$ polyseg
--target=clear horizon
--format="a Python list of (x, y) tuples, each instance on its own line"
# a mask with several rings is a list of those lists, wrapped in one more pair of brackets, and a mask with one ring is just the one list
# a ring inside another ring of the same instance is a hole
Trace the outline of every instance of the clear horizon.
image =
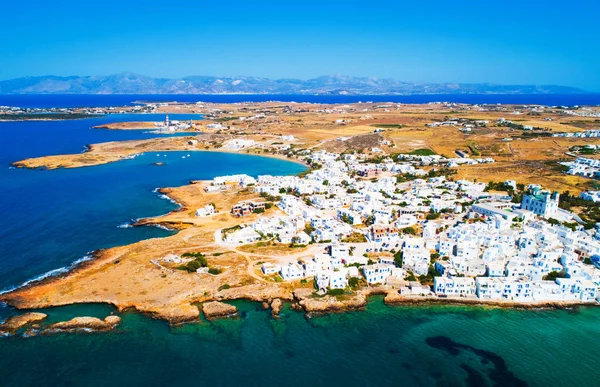
[(363, 3), (307, 1), (301, 7), (270, 1), (255, 4), (233, 1), (223, 5), (183, 1), (172, 4), (132, 1), (126, 3), (108, 0), (100, 5), (67, 0), (59, 6), (36, 0), (31, 2), (26, 12), (16, 3), (3, 4), (6, 18), (0, 28), (6, 38), (0, 49), (0, 79), (6, 80), (28, 76), (94, 76), (131, 72), (151, 77), (176, 78), (193, 75), (222, 76), (249, 76), (276, 79), (288, 78), (309, 79), (330, 74), (393, 79), (414, 83), (488, 83), (504, 85), (555, 85), (575, 87), (592, 92), (600, 92), (599, 52), (595, 49), (598, 35), (595, 18), (600, 8), (598, 1), (583, 0), (573, 7), (533, 0), (526, 3), (510, 0), (497, 4), (484, 4), (470, 0), (451, 3), (435, 0), (426, 4), (383, 1), (374, 8), (365, 8)]
[[(67, 75), (46, 74), (38, 75), (28, 75), (20, 77), (7, 79), (0, 79), (0, 81), (8, 81), (16, 79), (31, 77), (104, 77), (125, 74), (130, 74), (144, 77), (160, 79), (181, 79), (191, 77), (200, 77), (231, 78), (242, 78), (246, 77), (253, 78), (262, 78), (274, 80), (280, 80), (291, 79), (304, 81), (322, 77), (351, 77), (362, 78), (385, 79), (411, 83), (432, 84), (489, 84), (507, 86), (516, 86), (521, 85), (526, 86), (530, 85), (545, 86), (561, 86), (578, 88), (579, 87), (560, 84), (546, 84), (524, 83), (518, 84), (512, 83), (478, 82), (429, 82), (425, 81), (421, 82), (412, 82), (390, 77), (378, 77), (363, 75), (350, 76), (345, 74), (324, 74), (313, 77), (290, 77), (280, 78), (264, 76), (257, 76), (244, 74), (226, 75), (189, 74), (179, 77), (169, 77), (153, 76), (133, 71), (122, 71), (117, 73), (99, 74)], [(583, 91), (589, 92), (595, 94), (600, 92), (579, 88)]]

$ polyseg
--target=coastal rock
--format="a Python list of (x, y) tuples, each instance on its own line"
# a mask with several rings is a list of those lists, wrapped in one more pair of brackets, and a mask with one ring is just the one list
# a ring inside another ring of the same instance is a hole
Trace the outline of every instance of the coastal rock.
[(6, 320), (0, 327), (0, 334), (4, 333), (7, 334), (12, 334), (25, 326), (32, 323), (42, 321), (48, 316), (44, 313), (32, 312), (15, 316), (13, 316)]
[(231, 300), (238, 299), (245, 299), (258, 302), (262, 302), (267, 301), (270, 305), (270, 300), (273, 300), (277, 298), (292, 301), (293, 296), (290, 290), (280, 286), (277, 284), (272, 284), (259, 283), (241, 287), (232, 287), (232, 288), (219, 291), (219, 296), (223, 299), (227, 299)]
[[(346, 295), (342, 297), (338, 297), (326, 295), (321, 297), (311, 295), (306, 297), (303, 291), (301, 294), (303, 298), (300, 299), (298, 303), (308, 314), (319, 314), (331, 312), (339, 312), (349, 310), (355, 310), (364, 308), (367, 302), (365, 293), (355, 293), (351, 295)], [(298, 292), (294, 292), (295, 296)]]
[(51, 325), (43, 332), (46, 333), (82, 330), (101, 331), (105, 331), (113, 329), (121, 322), (121, 318), (117, 316), (107, 316), (104, 320), (93, 317), (77, 317), (65, 322), (59, 322)]
[(386, 293), (386, 294), (384, 298), (384, 303), (390, 305), (390, 304), (394, 304), (402, 302), (405, 300), (405, 297), (400, 294), (397, 290), (391, 290)]
[(273, 317), (278, 318), (281, 311), (283, 307), (283, 303), (281, 299), (277, 298), (272, 301), (270, 307), (271, 305), (272, 315)]
[(213, 301), (202, 304), (202, 310), (206, 318), (210, 320), (213, 319), (229, 317), (235, 316), (237, 313), (237, 309), (235, 306), (224, 303), (217, 301)]

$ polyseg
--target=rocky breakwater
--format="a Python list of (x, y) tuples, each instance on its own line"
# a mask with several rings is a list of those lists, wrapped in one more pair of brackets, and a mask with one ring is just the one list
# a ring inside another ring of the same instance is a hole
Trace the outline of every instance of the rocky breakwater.
[(117, 316), (107, 316), (104, 320), (93, 317), (76, 317), (71, 320), (57, 323), (51, 325), (41, 333), (52, 333), (68, 332), (79, 331), (89, 332), (106, 331), (111, 330), (120, 324), (121, 318)]
[(45, 319), (47, 315), (43, 313), (32, 312), (30, 313), (25, 313), (17, 316), (13, 316), (7, 319), (4, 323), (0, 325), (0, 336), (9, 335), (15, 334), (18, 330), (28, 325), (39, 322)]
[(333, 312), (341, 312), (351, 310), (358, 310), (363, 309), (367, 303), (366, 293), (361, 292), (332, 296), (334, 295), (316, 295), (312, 289), (303, 289), (296, 289), (294, 292), (294, 296), (297, 301), (297, 303), (308, 315), (315, 315)]
[(202, 310), (207, 320), (212, 320), (220, 318), (224, 318), (233, 317), (237, 315), (237, 309), (235, 306), (224, 303), (217, 301), (213, 301), (211, 302), (207, 302), (202, 305)]

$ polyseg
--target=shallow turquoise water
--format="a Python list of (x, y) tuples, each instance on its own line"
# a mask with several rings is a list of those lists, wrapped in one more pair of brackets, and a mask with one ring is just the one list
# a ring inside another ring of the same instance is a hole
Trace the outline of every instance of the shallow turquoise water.
[[(451, 306), (445, 307), (390, 307), (383, 305), (381, 298), (373, 298), (365, 311), (306, 319), (303, 314), (285, 309), (280, 320), (275, 320), (256, 303), (236, 302), (240, 312), (240, 318), (210, 322), (205, 321), (174, 327), (135, 313), (124, 313), (122, 325), (113, 333), (69, 334), (26, 338), (10, 337), (0, 340), (0, 369), (4, 371), (2, 385), (241, 385), (347, 385), (351, 386), (370, 385), (458, 386), (467, 385), (595, 386), (600, 375), (598, 366), (600, 315), (596, 309), (586, 308), (575, 311), (521, 311)], [(105, 316), (113, 310), (109, 306), (81, 305), (46, 310), (54, 322), (80, 315)]]
[[(172, 326), (132, 312), (122, 313), (123, 323), (112, 333), (0, 338), (0, 386), (111, 385), (369, 385), (454, 386), (471, 385), (596, 386), (600, 377), (600, 309), (584, 308), (574, 311), (527, 311), (448, 306), (416, 307), (386, 307), (378, 297), (372, 299), (366, 311), (306, 319), (303, 314), (286, 309), (279, 321), (273, 319), (255, 303), (235, 302), (241, 313), (237, 319)], [(108, 119), (71, 122), (31, 123), (0, 123), (0, 160), (6, 167), (0, 169), (0, 274), (0, 289), (5, 289), (48, 271), (64, 267), (91, 250), (133, 242), (144, 238), (168, 235), (166, 231), (154, 228), (116, 228), (132, 218), (159, 215), (175, 207), (152, 192), (154, 187), (183, 185), (188, 181), (226, 173), (273, 174), (298, 173), (302, 166), (264, 158), (227, 154), (193, 153), (183, 160), (180, 153), (152, 154), (108, 165), (71, 170), (37, 171), (8, 169), (8, 163), (27, 157), (81, 151), (83, 144), (150, 136), (142, 133), (91, 130), (90, 126)], [(81, 316), (103, 317), (116, 311), (107, 305), (76, 305), (45, 310), (49, 323)], [(20, 312), (0, 306), (0, 320)], [(167, 161), (165, 167), (151, 166), (155, 160)]]

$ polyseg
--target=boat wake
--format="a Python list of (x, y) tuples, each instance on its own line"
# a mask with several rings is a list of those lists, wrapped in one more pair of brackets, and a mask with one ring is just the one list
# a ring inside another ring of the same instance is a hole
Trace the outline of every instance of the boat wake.
[(74, 261), (71, 265), (51, 270), (47, 272), (28, 280), (17, 286), (2, 290), (0, 290), (0, 294), (8, 293), (20, 288), (27, 286), (33, 283), (38, 282), (50, 277), (54, 277), (68, 272), (76, 267), (80, 264), (84, 262), (89, 261), (93, 259), (93, 255), (87, 254), (84, 256)]

